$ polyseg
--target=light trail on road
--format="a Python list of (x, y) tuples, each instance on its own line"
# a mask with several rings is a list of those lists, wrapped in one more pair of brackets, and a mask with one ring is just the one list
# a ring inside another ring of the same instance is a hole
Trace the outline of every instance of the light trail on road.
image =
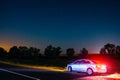
[(41, 66), (37, 65), (39, 66), (32, 65), (20, 64), (16, 63), (18, 64), (10, 62), (0, 61), (0, 63), (11, 65), (16, 66), (27, 68), (37, 69), (44, 70), (54, 71), (61, 72), (65, 72), (66, 71), (66, 67), (62, 68), (60, 67), (48, 66)]
[(120, 74), (119, 73), (115, 73), (107, 76), (104, 77), (109, 78), (114, 78), (112, 79), (116, 78), (114, 79), (120, 79)]
[(118, 73), (113, 73), (115, 74), (105, 75), (101, 76), (103, 75), (98, 76), (100, 75), (96, 76), (91, 76), (81, 77), (73, 80), (120, 80), (120, 74)]

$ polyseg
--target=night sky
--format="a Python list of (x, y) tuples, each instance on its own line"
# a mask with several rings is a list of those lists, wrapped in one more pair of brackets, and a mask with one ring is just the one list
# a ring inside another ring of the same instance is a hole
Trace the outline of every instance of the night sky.
[(100, 48), (104, 46), (104, 45), (108, 43), (112, 43), (118, 45), (120, 44), (120, 0), (1, 0), (0, 3), (0, 46), (8, 50), (9, 48), (10, 47), (15, 45), (18, 46), (31, 46), (39, 48), (43, 51), (45, 47), (51, 44), (54, 46), (59, 46), (61, 47), (63, 51), (68, 48), (74, 48), (78, 54), (80, 50), (80, 49), (84, 47), (88, 49), (90, 53), (91, 52), (99, 52)]

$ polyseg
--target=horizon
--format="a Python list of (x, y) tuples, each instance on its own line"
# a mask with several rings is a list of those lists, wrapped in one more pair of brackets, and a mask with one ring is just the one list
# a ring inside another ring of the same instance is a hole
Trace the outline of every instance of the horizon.
[[(40, 53), (43, 54), (44, 54), (45, 49), (43, 50), (42, 50), (39, 48), (31, 46), (20, 45), (15, 47), (17, 47), (17, 48), (21, 47), (25, 47), (30, 48), (31, 47), (35, 48), (40, 49)], [(66, 50), (69, 48), (66, 49), (65, 48), (63, 52), (63, 48), (59, 46), (55, 46), (51, 45), (54, 47), (60, 47), (62, 52), (60, 53), (61, 55), (66, 54)], [(11, 50), (9, 49), (15, 46), (8, 47), (7, 45), (7, 49), (3, 47), (0, 46), (2, 48), (6, 51), (9, 52)], [(88, 50), (88, 54), (100, 54), (100, 49), (101, 49), (100, 47), (99, 52), (91, 52), (87, 49)], [(72, 48), (75, 50), (75, 54), (81, 54), (80, 50), (83, 48), (81, 48), (77, 53), (76, 49)], [(113, 44), (116, 46), (120, 46), (120, 45), (117, 45)], [(107, 44), (109, 44), (108, 42)], [(110, 42), (110, 44), (111, 44), (111, 43)], [(106, 44), (105, 43), (105, 45), (106, 45)], [(49, 45), (48, 44), (48, 46), (49, 46)], [(47, 46), (46, 45), (46, 47), (47, 47)]]

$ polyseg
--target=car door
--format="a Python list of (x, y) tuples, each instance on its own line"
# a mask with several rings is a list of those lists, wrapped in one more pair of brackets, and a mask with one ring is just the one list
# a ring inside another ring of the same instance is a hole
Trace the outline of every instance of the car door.
[(80, 72), (84, 72), (85, 70), (85, 65), (86, 67), (85, 63), (85, 60), (81, 60), (79, 63), (79, 70)]
[(85, 60), (81, 60), (74, 62), (72, 66), (73, 70), (79, 72), (81, 72), (84, 66), (83, 67), (84, 61)]
[(79, 63), (79, 61), (76, 61), (72, 63), (72, 70), (74, 71), (78, 71), (80, 66)]
[(86, 72), (90, 64), (90, 62), (85, 60), (84, 60), (81, 62), (80, 69), (81, 72)]

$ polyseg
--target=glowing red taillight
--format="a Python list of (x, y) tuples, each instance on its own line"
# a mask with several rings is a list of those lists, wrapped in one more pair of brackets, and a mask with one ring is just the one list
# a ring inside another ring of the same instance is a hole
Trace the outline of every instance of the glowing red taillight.
[(99, 69), (105, 69), (106, 67), (106, 65), (98, 64), (95, 66)]
[(97, 68), (101, 68), (102, 65), (101, 64), (97, 64), (96, 66)]

